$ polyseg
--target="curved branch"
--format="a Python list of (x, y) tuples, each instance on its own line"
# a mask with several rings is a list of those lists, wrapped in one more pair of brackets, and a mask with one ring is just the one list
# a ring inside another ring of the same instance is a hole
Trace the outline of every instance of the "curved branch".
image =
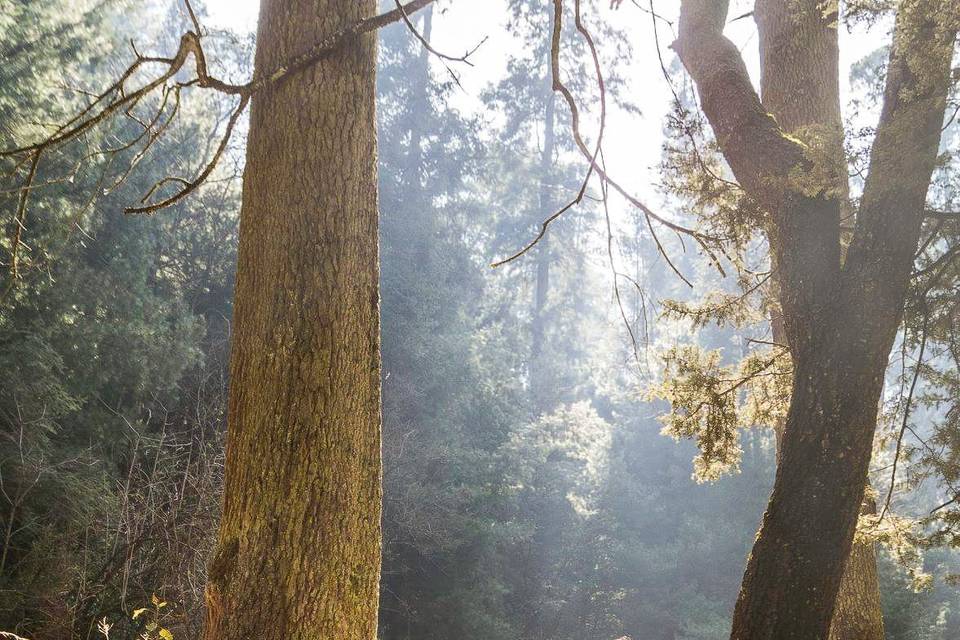
[(562, 28), (563, 0), (554, 0), (553, 30), (551, 36), (551, 72), (554, 91), (561, 95), (571, 112), (571, 129), (575, 144), (583, 157), (588, 160), (588, 170), (576, 195), (562, 207), (543, 221), (536, 236), (520, 250), (507, 258), (494, 262), (491, 266), (495, 268), (513, 261), (527, 253), (542, 240), (551, 224), (568, 210), (582, 202), (591, 177), (595, 174), (642, 213), (659, 252), (677, 276), (692, 288), (692, 283), (683, 275), (669, 257), (653, 227), (653, 221), (679, 234), (692, 237), (719, 266), (712, 245), (719, 246), (719, 239), (670, 221), (657, 214), (653, 210), (611, 178), (598, 159), (601, 152), (606, 119), (606, 89), (595, 41), (583, 22), (580, 9), (580, 0), (575, 0), (575, 26), (590, 50), (598, 85), (601, 104), (600, 129), (595, 147), (592, 151), (583, 138), (580, 126), (580, 112), (575, 98), (560, 76), (560, 64), (559, 60)]
[[(150, 214), (174, 204), (197, 190), (207, 179), (215, 169), (231, 138), (235, 125), (246, 108), (250, 99), (250, 95), (242, 95), (238, 105), (229, 119), (225, 132), (217, 149), (211, 159), (204, 168), (192, 181), (177, 179), (185, 185), (181, 190), (158, 202), (125, 208), (124, 212), (128, 214)], [(146, 202), (161, 183), (157, 183), (140, 202)]]
[[(146, 144), (134, 157), (130, 165), (112, 185), (111, 190), (125, 180), (178, 113), (181, 88), (194, 86), (241, 98), (232, 113), (217, 150), (198, 175), (192, 180), (171, 177), (162, 179), (149, 190), (138, 206), (126, 207), (126, 213), (152, 213), (178, 202), (197, 190), (212, 174), (227, 148), (238, 120), (255, 94), (264, 89), (286, 81), (299, 71), (307, 69), (355, 38), (402, 19), (430, 4), (436, 0), (412, 0), (390, 11), (361, 20), (332, 34), (282, 64), (272, 72), (243, 84), (228, 83), (210, 74), (201, 39), (202, 28), (189, 0), (185, 0), (186, 8), (194, 29), (182, 34), (176, 53), (171, 57), (144, 57), (133, 47), (135, 58), (117, 80), (43, 140), (8, 150), (0, 150), (0, 158), (11, 158), (16, 161), (9, 175), (15, 175), (29, 162), (26, 180), (16, 187), (19, 197), (11, 238), (10, 278), (0, 297), (2, 303), (19, 279), (19, 250), (22, 245), (29, 195), (36, 186), (37, 168), (42, 154), (72, 142), (119, 113), (124, 113), (139, 123), (145, 130), (131, 141), (115, 149), (97, 151), (85, 158), (108, 154), (115, 158), (119, 152), (131, 148), (147, 138)], [(164, 87), (164, 96), (153, 118), (145, 122), (136, 117), (132, 110), (159, 87)], [(126, 84), (147, 65), (161, 65), (162, 71), (129, 93)], [(171, 182), (179, 182), (183, 187), (172, 195), (157, 202), (145, 204), (160, 187)], [(195, 66), (195, 77), (189, 81), (172, 82), (192, 56)], [(176, 106), (170, 116), (154, 131), (153, 126), (162, 118), (171, 88), (176, 95)]]

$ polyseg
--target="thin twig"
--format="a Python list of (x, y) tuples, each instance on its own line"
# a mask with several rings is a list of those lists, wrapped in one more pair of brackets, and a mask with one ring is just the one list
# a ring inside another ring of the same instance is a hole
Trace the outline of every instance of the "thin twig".
[(469, 66), (474, 67), (473, 63), (469, 60), (470, 56), (478, 50), (488, 39), (486, 36), (476, 45), (471, 49), (467, 50), (462, 56), (452, 56), (439, 51), (430, 44), (427, 40), (417, 29), (410, 19), (404, 8), (399, 0), (394, 0), (398, 11), (399, 11), (403, 21), (408, 29), (427, 51), (439, 58), (443, 63), (446, 70), (458, 87), (463, 88), (458, 74), (446, 62), (463, 63)]
[(917, 361), (915, 366), (914, 373), (905, 404), (902, 421), (897, 440), (889, 485), (884, 505), (878, 520), (878, 524), (882, 521), (889, 509), (894, 491), (899, 458), (905, 433), (908, 427), (908, 421), (910, 416), (914, 394), (923, 364), (924, 354), (927, 342), (930, 314), (928, 310), (924, 309), (924, 318), (921, 331), (921, 338)]
[(27, 205), (31, 186), (36, 176), (42, 153), (41, 149), (32, 153), (32, 159), (23, 189), (21, 190), (17, 209), (15, 216), (12, 245), (10, 250), (11, 260), (9, 284), (0, 299), (5, 298), (7, 294), (19, 277), (19, 250), (23, 243), (22, 236), (26, 227)]
[[(254, 95), (266, 88), (279, 85), (299, 72), (312, 66), (350, 41), (394, 22), (408, 20), (408, 16), (430, 4), (435, 0), (414, 0), (401, 5), (398, 1), (396, 9), (361, 20), (330, 35), (267, 73), (258, 74), (245, 84), (228, 83), (210, 74), (201, 40), (203, 29), (189, 0), (183, 0), (194, 29), (183, 34), (176, 52), (172, 57), (142, 56), (132, 43), (135, 59), (107, 89), (93, 96), (92, 100), (45, 139), (12, 149), (0, 150), (0, 157), (14, 160), (10, 175), (16, 175), (26, 163), (30, 166), (25, 181), (17, 187), (19, 198), (11, 239), (11, 260), (9, 281), (0, 297), (2, 303), (20, 278), (19, 250), (22, 246), (30, 191), (36, 186), (37, 169), (41, 156), (77, 139), (120, 112), (139, 124), (144, 130), (131, 141), (113, 149), (101, 149), (81, 159), (74, 171), (74, 176), (85, 161), (100, 155), (116, 155), (146, 140), (145, 146), (134, 156), (130, 166), (108, 187), (111, 191), (123, 182), (166, 129), (179, 110), (180, 90), (185, 87), (196, 87), (239, 97), (239, 102), (232, 112), (216, 151), (197, 176), (191, 180), (173, 177), (162, 179), (151, 187), (138, 206), (126, 207), (126, 213), (152, 213), (176, 203), (197, 190), (210, 176), (223, 156), (240, 118)], [(133, 109), (161, 86), (164, 93), (153, 118), (146, 122), (135, 115)], [(135, 89), (128, 89), (127, 84), (140, 70), (153, 65), (160, 65), (163, 70)], [(158, 189), (169, 182), (178, 182), (184, 187), (172, 195), (157, 202), (147, 202)], [(192, 57), (195, 67), (195, 79), (170, 84)], [(154, 128), (162, 117), (171, 91), (175, 94), (176, 105), (169, 117), (158, 127)]]
[[(619, 286), (619, 273), (617, 269), (613, 251), (614, 239), (609, 208), (609, 189), (606, 182), (601, 182), (601, 189), (607, 235), (607, 254), (610, 268), (613, 274), (614, 294), (621, 318), (627, 330), (630, 339), (634, 357), (638, 369), (642, 369), (638, 344), (633, 328), (628, 318), (623, 304)], [(605, 163), (602, 154), (601, 163)], [(639, 284), (633, 281), (639, 290)]]

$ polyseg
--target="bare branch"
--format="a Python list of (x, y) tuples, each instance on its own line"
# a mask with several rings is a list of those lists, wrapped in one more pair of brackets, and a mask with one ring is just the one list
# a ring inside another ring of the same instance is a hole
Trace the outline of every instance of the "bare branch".
[[(182, 35), (176, 53), (171, 57), (143, 56), (131, 42), (135, 58), (118, 79), (101, 93), (93, 95), (90, 102), (43, 140), (8, 150), (0, 150), (0, 157), (15, 160), (10, 175), (16, 175), (25, 165), (29, 166), (25, 180), (15, 188), (19, 198), (12, 231), (10, 277), (0, 300), (4, 300), (20, 277), (19, 251), (22, 246), (30, 191), (46, 183), (36, 183), (37, 170), (41, 156), (70, 143), (120, 113), (138, 123), (144, 130), (131, 141), (112, 149), (100, 149), (83, 158), (74, 169), (73, 176), (87, 160), (97, 156), (116, 155), (146, 141), (127, 167), (108, 189), (113, 190), (126, 179), (172, 122), (179, 110), (181, 89), (188, 87), (210, 90), (230, 96), (239, 96), (239, 101), (230, 116), (217, 149), (196, 177), (190, 180), (172, 177), (163, 179), (152, 186), (141, 200), (141, 206), (126, 207), (126, 213), (152, 213), (176, 203), (193, 193), (209, 178), (222, 158), (240, 118), (254, 95), (265, 88), (277, 85), (315, 64), (353, 39), (400, 20), (410, 21), (408, 16), (430, 4), (435, 0), (413, 0), (404, 4), (397, 3), (396, 9), (364, 19), (334, 33), (268, 72), (259, 74), (245, 84), (229, 83), (210, 74), (201, 39), (202, 27), (189, 0), (183, 0), (193, 28)], [(133, 109), (160, 87), (164, 94), (152, 118), (147, 123), (135, 115)], [(183, 187), (172, 195), (156, 202), (148, 202), (158, 189), (174, 181)], [(127, 86), (137, 74), (152, 66), (159, 66), (160, 70), (133, 90)], [(192, 57), (196, 75), (192, 80), (178, 82), (174, 80)], [(163, 119), (170, 93), (174, 94), (175, 106), (167, 118)], [(460, 61), (467, 62), (468, 52)]]
[(488, 39), (486, 36), (476, 45), (461, 56), (452, 56), (441, 52), (434, 48), (422, 34), (417, 29), (410, 19), (407, 13), (399, 0), (394, 0), (398, 11), (399, 11), (403, 21), (408, 29), (427, 51), (439, 58), (443, 63), (446, 70), (458, 87), (463, 88), (459, 76), (446, 62), (463, 63), (473, 67), (473, 63), (469, 60), (470, 56), (478, 50)]
[[(140, 206), (128, 207), (123, 210), (128, 214), (149, 214), (172, 205), (194, 192), (207, 180), (216, 167), (231, 138), (235, 125), (244, 111), (250, 99), (250, 95), (242, 95), (238, 105), (231, 115), (219, 146), (211, 159), (200, 173), (191, 181), (178, 180), (184, 185), (182, 189), (174, 194), (158, 202)], [(145, 203), (160, 185), (156, 183), (140, 202)]]
[(184, 0), (185, 6), (191, 21), (198, 36), (202, 35), (203, 31), (200, 23), (190, 1), (191, 0)]
[(552, 89), (563, 97), (571, 112), (573, 132), (578, 144), (585, 152), (591, 163), (576, 196), (542, 222), (537, 236), (521, 249), (509, 257), (491, 264), (495, 268), (513, 261), (530, 251), (545, 235), (550, 224), (570, 209), (581, 203), (595, 169), (597, 157), (601, 149), (606, 117), (605, 86), (598, 58), (592, 37), (582, 24), (580, 17), (580, 0), (575, 0), (576, 24), (578, 30), (587, 42), (594, 56), (595, 70), (600, 94), (601, 106), (600, 129), (596, 146), (593, 152), (587, 151), (579, 132), (580, 113), (574, 97), (560, 77), (559, 60), (562, 32), (563, 0), (554, 0), (553, 30), (551, 36), (551, 61)]
[(711, 245), (719, 246), (719, 239), (672, 222), (658, 215), (654, 211), (612, 179), (598, 161), (602, 148), (606, 114), (606, 89), (598, 53), (593, 37), (583, 22), (580, 9), (580, 0), (575, 0), (575, 27), (589, 48), (594, 66), (601, 103), (600, 129), (595, 147), (591, 150), (583, 138), (580, 125), (580, 112), (575, 98), (560, 76), (560, 51), (562, 28), (563, 0), (554, 0), (554, 19), (551, 40), (551, 71), (554, 91), (560, 94), (571, 112), (571, 128), (576, 146), (589, 163), (586, 175), (576, 195), (562, 207), (543, 221), (535, 238), (514, 254), (490, 265), (495, 268), (516, 260), (532, 249), (545, 235), (550, 225), (568, 210), (582, 202), (589, 182), (594, 174), (642, 212), (658, 250), (673, 271), (691, 288), (693, 284), (682, 274), (672, 261), (660, 241), (653, 226), (653, 221), (679, 234), (691, 237), (719, 264)]

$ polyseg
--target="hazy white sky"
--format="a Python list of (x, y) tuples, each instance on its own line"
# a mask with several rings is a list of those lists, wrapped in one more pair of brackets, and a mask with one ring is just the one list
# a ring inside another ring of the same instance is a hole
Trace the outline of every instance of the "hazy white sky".
[[(612, 175), (621, 182), (634, 185), (635, 191), (653, 202), (654, 196), (652, 171), (659, 161), (663, 117), (669, 105), (669, 93), (656, 60), (649, 17), (628, 2), (608, 19), (636, 24), (637, 36), (634, 46), (637, 50), (636, 62), (627, 71), (638, 94), (635, 99), (643, 111), (641, 118), (611, 110), (605, 147), (605, 154)], [(514, 47), (504, 27), (507, 14), (504, 0), (439, 0), (433, 28), (433, 44), (440, 50), (458, 54), (486, 36), (488, 41), (471, 57), (476, 66), (460, 68), (465, 91), (453, 97), (453, 104), (467, 110), (479, 108), (478, 95), (484, 87), (503, 73), (508, 55)], [(211, 22), (219, 26), (245, 31), (255, 29), (259, 0), (206, 0)], [(668, 26), (661, 25), (664, 46), (672, 40)], [(669, 13), (676, 8), (665, 7)]]
[[(660, 160), (664, 117), (670, 105), (670, 90), (663, 77), (656, 54), (651, 16), (627, 1), (618, 11), (609, 11), (607, 0), (600, 0), (592, 4), (605, 14), (603, 18), (628, 27), (633, 37), (634, 60), (617, 71), (628, 79), (632, 100), (642, 111), (641, 117), (610, 108), (604, 150), (610, 175), (651, 206), (670, 217), (669, 203), (663, 202), (657, 192), (657, 167)], [(433, 44), (440, 50), (458, 55), (486, 36), (489, 40), (471, 57), (476, 66), (460, 68), (464, 91), (453, 96), (454, 105), (465, 110), (480, 108), (479, 95), (482, 89), (502, 75), (508, 56), (516, 47), (505, 30), (505, 0), (438, 0), (433, 29)], [(239, 31), (255, 30), (259, 0), (207, 0), (210, 22)], [(882, 24), (869, 32), (849, 33), (842, 27), (841, 68), (845, 69), (881, 44), (885, 38), (886, 28)], [(740, 46), (751, 72), (757, 74), (757, 46), (755, 25), (750, 18), (729, 23), (726, 33)], [(673, 53), (667, 48), (674, 38), (670, 26), (661, 22), (659, 26), (660, 44), (667, 64), (673, 59)], [(679, 9), (679, 0), (656, 0), (657, 13), (673, 21)], [(752, 9), (752, 0), (733, 0), (730, 15), (738, 16)], [(612, 201), (617, 219), (624, 219), (619, 215), (628, 205), (624, 202)], [(841, 73), (844, 95), (849, 95), (847, 73)]]

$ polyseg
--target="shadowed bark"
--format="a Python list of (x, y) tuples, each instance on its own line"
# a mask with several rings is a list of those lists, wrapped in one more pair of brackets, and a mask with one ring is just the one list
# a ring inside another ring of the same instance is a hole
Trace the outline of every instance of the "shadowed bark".
[[(826, 160), (833, 163), (828, 173), (836, 178), (835, 188), (840, 199), (840, 215), (849, 212), (849, 190), (843, 144), (843, 130), (839, 92), (839, 63), (838, 16), (835, 10), (826, 10), (821, 0), (801, 0), (793, 2), (758, 0), (754, 13), (758, 29), (761, 72), (761, 94), (763, 105), (773, 114), (784, 131), (808, 144), (817, 145), (822, 149)], [(829, 636), (830, 640), (884, 640), (884, 630), (874, 543), (854, 544), (842, 580)], [(782, 344), (788, 343), (780, 316), (773, 321), (773, 341)], [(861, 509), (862, 513), (875, 513), (876, 507), (872, 500), (865, 500)], [(778, 449), (785, 424), (776, 425)]]
[[(872, 152), (870, 170), (846, 261), (842, 258), (839, 221), (845, 198), (835, 163), (817, 156), (809, 143), (790, 135), (755, 92), (738, 49), (723, 34), (728, 2), (713, 0), (683, 0), (676, 51), (698, 87), (701, 104), (726, 159), (739, 183), (769, 214), (768, 237), (777, 262), (783, 327), (794, 365), (794, 381), (773, 492), (748, 564), (735, 610), (731, 638), (739, 640), (827, 639), (863, 498), (885, 368), (901, 317), (943, 119), (956, 26), (956, 9), (949, 0), (911, 0), (900, 3), (888, 71), (883, 110)], [(757, 5), (768, 74), (777, 58), (811, 57), (802, 69), (786, 69), (783, 87), (767, 76), (764, 88), (797, 99), (802, 90), (829, 97), (831, 76), (816, 77), (837, 63), (831, 43), (813, 22), (811, 31), (777, 28), (776, 15), (763, 13), (774, 5)], [(804, 3), (782, 3), (804, 12)], [(823, 4), (805, 10), (823, 11)]]

